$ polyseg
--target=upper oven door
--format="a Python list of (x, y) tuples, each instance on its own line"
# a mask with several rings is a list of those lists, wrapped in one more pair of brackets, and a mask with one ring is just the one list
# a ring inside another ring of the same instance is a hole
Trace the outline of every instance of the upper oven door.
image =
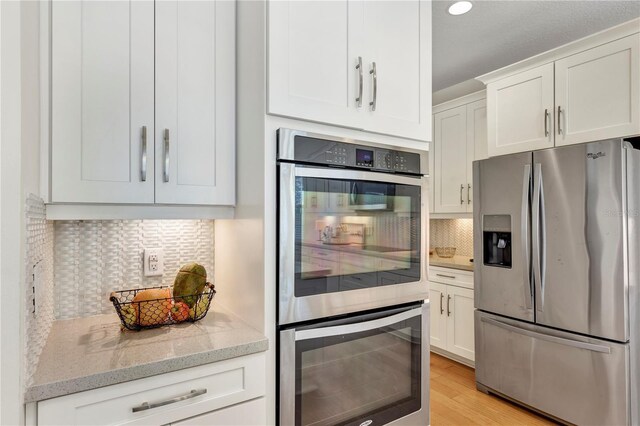
[(306, 167), (282, 162), (279, 166), (279, 324), (286, 324), (426, 299), (428, 296), (424, 258), (426, 233), (425, 219), (427, 208), (423, 206), (425, 185), (423, 178), (345, 169)]

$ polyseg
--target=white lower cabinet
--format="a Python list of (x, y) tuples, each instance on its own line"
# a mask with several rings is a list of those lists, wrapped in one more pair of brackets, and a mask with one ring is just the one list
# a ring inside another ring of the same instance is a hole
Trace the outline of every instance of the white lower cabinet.
[(459, 275), (462, 279), (456, 282), (457, 285), (433, 281), (437, 276), (430, 267), (430, 287), (431, 315), (430, 342), (431, 346), (436, 352), (445, 351), (443, 355), (453, 354), (471, 363), (475, 361), (474, 334), (474, 299), (473, 284), (468, 281), (473, 278), (471, 273), (445, 269), (438, 269), (438, 275), (448, 275), (447, 282), (455, 281)]
[[(264, 402), (252, 401), (265, 396), (265, 353), (259, 353), (136, 380), (37, 402), (37, 425), (149, 425), (172, 424), (196, 425), (200, 424), (215, 425), (239, 425), (266, 424), (266, 412)], [(242, 411), (243, 415), (236, 419), (234, 413)]]

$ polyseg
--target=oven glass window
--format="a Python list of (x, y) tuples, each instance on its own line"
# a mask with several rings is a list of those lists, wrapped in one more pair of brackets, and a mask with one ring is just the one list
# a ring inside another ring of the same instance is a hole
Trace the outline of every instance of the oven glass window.
[(390, 326), (353, 334), (347, 334), (304, 340), (296, 343), (296, 425), (359, 425), (371, 419), (374, 424), (384, 424), (405, 416), (420, 409), (421, 399), (421, 323), (419, 315)]
[(299, 297), (417, 281), (420, 279), (421, 213), (420, 186), (364, 181), (303, 177), (297, 177), (296, 182), (295, 230), (295, 251), (296, 255), (295, 296)]

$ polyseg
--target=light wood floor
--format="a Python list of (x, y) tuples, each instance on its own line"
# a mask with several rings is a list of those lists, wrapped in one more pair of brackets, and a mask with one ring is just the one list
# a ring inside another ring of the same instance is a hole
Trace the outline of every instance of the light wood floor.
[(485, 394), (476, 390), (474, 370), (436, 354), (431, 353), (430, 405), (432, 426), (447, 425), (507, 425), (511, 426), (520, 425), (555, 425), (551, 421), (507, 401), (497, 397)]

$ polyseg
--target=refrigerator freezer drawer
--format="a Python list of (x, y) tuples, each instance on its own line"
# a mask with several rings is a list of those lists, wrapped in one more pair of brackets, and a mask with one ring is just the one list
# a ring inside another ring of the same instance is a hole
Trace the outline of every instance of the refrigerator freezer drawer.
[(579, 336), (476, 311), (475, 316), (476, 342), (476, 379), (479, 384), (550, 415), (574, 424), (587, 425), (630, 425), (629, 364), (629, 344), (618, 344)]

